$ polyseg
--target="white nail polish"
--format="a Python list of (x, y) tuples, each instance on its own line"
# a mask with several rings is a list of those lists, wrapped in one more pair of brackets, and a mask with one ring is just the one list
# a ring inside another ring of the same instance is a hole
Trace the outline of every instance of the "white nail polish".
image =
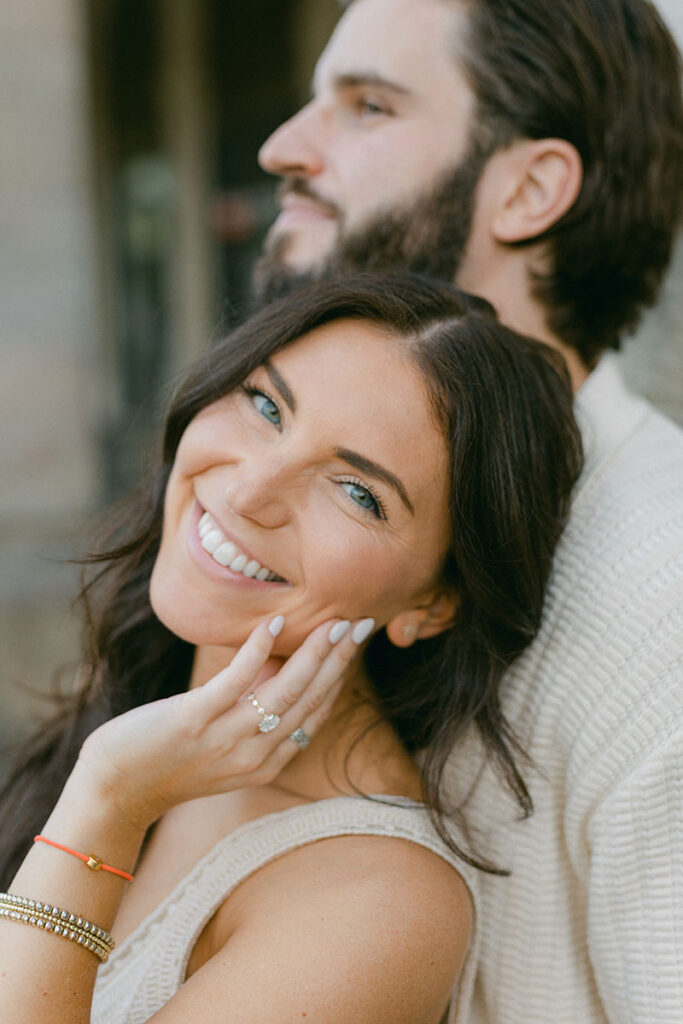
[(343, 620), (336, 623), (330, 630), (328, 639), (331, 644), (336, 644), (348, 631), (350, 624), (349, 620)]
[(276, 637), (280, 634), (284, 626), (285, 621), (284, 616), (278, 614), (270, 623), (268, 627), (271, 636)]
[(374, 628), (375, 624), (374, 618), (367, 618), (360, 621), (355, 627), (352, 634), (353, 641), (358, 645), (362, 644), (369, 636)]

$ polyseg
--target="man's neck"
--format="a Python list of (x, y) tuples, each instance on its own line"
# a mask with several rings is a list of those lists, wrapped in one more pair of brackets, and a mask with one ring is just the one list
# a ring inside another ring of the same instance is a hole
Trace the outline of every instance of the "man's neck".
[(457, 287), (487, 299), (495, 308), (502, 323), (518, 333), (534, 338), (561, 352), (565, 359), (570, 376), (574, 392), (578, 391), (589, 375), (590, 369), (583, 361), (575, 348), (565, 343), (549, 329), (543, 306), (530, 293), (530, 267), (524, 259), (512, 258), (498, 261), (494, 270), (490, 260), (478, 268), (474, 267), (468, 273), (466, 260), (456, 279)]
[(564, 357), (570, 376), (573, 391), (576, 393), (585, 382), (590, 372), (575, 348), (565, 343), (548, 328), (542, 308), (537, 304), (526, 301), (516, 302), (514, 297), (505, 296), (498, 303), (493, 302), (502, 323), (519, 333), (536, 339), (559, 351)]

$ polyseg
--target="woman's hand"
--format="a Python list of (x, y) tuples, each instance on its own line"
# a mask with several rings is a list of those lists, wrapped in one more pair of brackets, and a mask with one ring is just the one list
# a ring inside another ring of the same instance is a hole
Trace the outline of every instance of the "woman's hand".
[[(257, 626), (228, 666), (201, 687), (135, 709), (101, 726), (85, 741), (74, 773), (85, 772), (102, 796), (129, 824), (144, 830), (172, 806), (187, 800), (248, 786), (263, 785), (272, 781), (299, 749), (289, 734), (301, 727), (311, 737), (328, 714), (338, 694), (346, 667), (375, 623), (364, 619), (353, 628), (336, 620), (320, 625), (286, 662), (269, 660), (282, 618)], [(258, 731), (262, 716), (247, 698), (253, 691), (267, 713), (280, 716), (280, 724), (270, 732)]]

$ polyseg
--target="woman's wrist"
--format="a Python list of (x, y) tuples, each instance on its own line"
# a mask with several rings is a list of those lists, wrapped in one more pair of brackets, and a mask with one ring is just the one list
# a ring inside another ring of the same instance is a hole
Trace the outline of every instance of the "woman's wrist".
[(129, 786), (123, 784), (124, 780), (110, 775), (104, 770), (93, 765), (91, 761), (79, 757), (68, 779), (55, 810), (68, 806), (80, 817), (86, 809), (89, 818), (97, 828), (111, 829), (117, 834), (141, 842), (147, 830), (163, 811), (151, 809), (142, 793), (134, 794)]
[[(127, 818), (101, 785), (83, 765), (77, 764), (66, 782), (58, 801), (48, 819), (39, 831), (43, 841), (35, 843), (31, 857), (34, 868), (39, 861), (51, 876), (54, 870), (61, 876), (67, 876), (79, 888), (84, 884), (88, 890), (98, 877), (103, 880), (106, 874), (114, 881), (115, 873), (89, 870), (86, 863), (91, 858), (115, 868), (125, 876), (133, 872), (145, 834), (145, 828)], [(12, 890), (18, 892), (26, 874), (27, 862), (23, 863), (13, 883)], [(57, 895), (49, 890), (42, 891), (44, 898), (50, 897), (56, 901)], [(21, 895), (35, 895), (31, 888)]]

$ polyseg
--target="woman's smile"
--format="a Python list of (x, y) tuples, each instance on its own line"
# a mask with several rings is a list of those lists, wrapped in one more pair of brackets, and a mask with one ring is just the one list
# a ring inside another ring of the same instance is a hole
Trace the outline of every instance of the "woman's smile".
[(289, 585), (275, 570), (257, 560), (245, 546), (216, 521), (213, 515), (207, 511), (197, 502), (192, 515), (188, 537), (188, 547), (201, 569), (210, 570), (214, 578), (223, 579), (229, 582), (248, 583), (252, 586), (259, 584), (279, 587)]

